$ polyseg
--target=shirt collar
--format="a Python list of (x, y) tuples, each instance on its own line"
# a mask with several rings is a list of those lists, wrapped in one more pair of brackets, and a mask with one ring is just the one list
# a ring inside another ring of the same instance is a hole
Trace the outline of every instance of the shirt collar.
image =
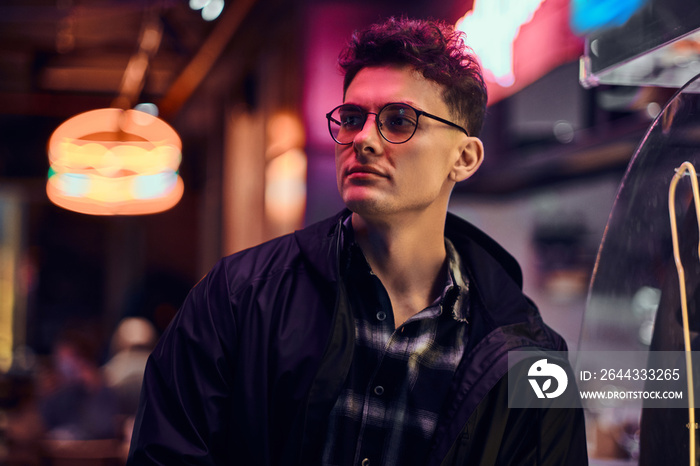
[(468, 322), (469, 310), (468, 302), (469, 286), (469, 281), (463, 267), (463, 263), (459, 254), (450, 240), (445, 237), (445, 244), (448, 262), (448, 280), (446, 292), (442, 295), (446, 297), (450, 294), (455, 295), (453, 303), (443, 301), (443, 306), (449, 303), (452, 307), (452, 315), (455, 320), (463, 322)]

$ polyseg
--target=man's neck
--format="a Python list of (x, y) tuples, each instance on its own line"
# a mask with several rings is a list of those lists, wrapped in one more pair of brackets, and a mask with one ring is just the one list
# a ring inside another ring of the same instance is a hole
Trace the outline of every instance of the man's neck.
[(352, 222), (356, 240), (373, 270), (388, 292), (393, 308), (396, 327), (400, 326), (403, 322), (432, 303), (439, 295), (445, 282), (447, 270), (444, 237), (444, 217), (438, 219), (416, 216), (401, 222), (374, 222), (368, 221), (357, 214), (353, 214)]

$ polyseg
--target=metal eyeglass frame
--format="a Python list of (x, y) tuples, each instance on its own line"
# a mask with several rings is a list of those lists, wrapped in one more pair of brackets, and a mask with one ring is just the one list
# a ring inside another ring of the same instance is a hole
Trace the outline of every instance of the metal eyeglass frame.
[[(341, 127), (340, 122), (332, 118), (332, 114), (341, 107), (349, 107), (356, 108), (363, 115), (364, 119), (358, 133), (363, 129), (369, 114), (374, 114), (379, 132), (383, 139), (392, 144), (402, 144), (410, 140), (417, 130), (419, 122), (419, 118), (423, 115), (427, 117), (460, 130), (468, 136), (470, 135), (467, 130), (461, 126), (435, 115), (415, 108), (403, 102), (393, 102), (385, 104), (378, 112), (371, 112), (365, 111), (362, 107), (351, 104), (342, 104), (334, 108), (326, 114), (329, 132), (333, 140), (340, 145), (351, 145), (353, 141), (345, 143), (338, 141), (333, 134), (332, 125), (334, 123)], [(379, 114), (381, 114), (383, 110), (392, 105), (398, 105), (410, 108), (416, 113), (416, 123), (412, 132), (405, 141), (395, 142), (388, 139), (382, 131), (382, 125), (378, 118)]]

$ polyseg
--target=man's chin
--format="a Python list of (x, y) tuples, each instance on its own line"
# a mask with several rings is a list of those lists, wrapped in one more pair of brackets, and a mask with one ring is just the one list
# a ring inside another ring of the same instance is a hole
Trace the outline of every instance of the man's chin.
[(363, 216), (381, 213), (384, 207), (376, 198), (362, 197), (353, 197), (344, 199), (345, 205), (353, 212)]

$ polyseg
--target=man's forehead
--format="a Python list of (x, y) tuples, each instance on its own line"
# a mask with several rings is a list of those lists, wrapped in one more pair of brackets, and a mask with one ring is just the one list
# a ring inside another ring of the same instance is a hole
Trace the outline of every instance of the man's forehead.
[(403, 64), (390, 64), (373, 65), (360, 68), (355, 74), (350, 82), (349, 82), (345, 91), (347, 91), (357, 79), (360, 76), (367, 74), (385, 74), (388, 78), (392, 75), (403, 75), (410, 76), (418, 80), (425, 79), (422, 74), (411, 65)]
[(361, 68), (350, 83), (343, 97), (345, 103), (363, 106), (371, 105), (380, 107), (385, 104), (393, 102), (400, 102), (419, 107), (436, 101), (443, 102), (444, 91), (443, 86), (431, 80), (426, 79), (422, 74), (410, 66), (386, 65)]

